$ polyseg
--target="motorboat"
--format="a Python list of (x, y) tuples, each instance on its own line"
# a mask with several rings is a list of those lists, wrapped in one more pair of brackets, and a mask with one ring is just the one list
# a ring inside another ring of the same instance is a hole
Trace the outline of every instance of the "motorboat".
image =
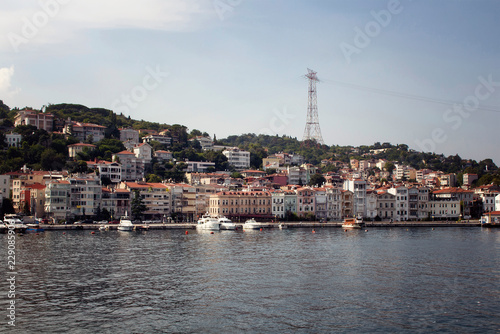
[(246, 230), (256, 230), (262, 228), (262, 227), (261, 223), (256, 222), (254, 218), (247, 220), (243, 225), (243, 229)]
[(31, 224), (26, 224), (26, 232), (44, 232), (45, 230), (45, 229), (40, 227), (38, 223), (29, 223)]
[(221, 230), (236, 230), (236, 225), (229, 219), (225, 217), (220, 217), (218, 220), (220, 227)]
[(4, 222), (7, 229), (12, 230), (16, 232), (23, 233), (27, 230), (28, 226), (24, 224), (20, 217), (21, 216), (19, 216), (15, 214), (5, 214), (3, 223)]
[(99, 231), (107, 231), (109, 230), (109, 226), (104, 224), (101, 224), (99, 227)]
[(362, 219), (356, 218), (345, 218), (343, 224), (342, 223), (342, 228), (347, 229), (360, 229), (362, 228), (364, 224)]
[(120, 231), (133, 231), (134, 227), (133, 223), (132, 222), (126, 212), (125, 216), (121, 217), (117, 229)]
[(220, 230), (220, 224), (218, 219), (206, 214), (207, 215), (204, 215), (198, 220), (196, 228), (203, 230), (212, 230), (212, 231), (216, 230)]

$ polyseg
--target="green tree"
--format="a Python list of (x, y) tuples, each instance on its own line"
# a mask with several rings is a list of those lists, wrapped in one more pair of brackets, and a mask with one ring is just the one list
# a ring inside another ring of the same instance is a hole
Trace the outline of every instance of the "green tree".
[(320, 186), (326, 182), (326, 180), (324, 176), (322, 174), (316, 173), (310, 177), (309, 186)]
[(132, 215), (133, 219), (140, 219), (145, 211), (147, 210), (147, 208), (143, 201), (141, 196), (138, 190), (134, 190), (134, 198), (132, 199), (131, 206)]

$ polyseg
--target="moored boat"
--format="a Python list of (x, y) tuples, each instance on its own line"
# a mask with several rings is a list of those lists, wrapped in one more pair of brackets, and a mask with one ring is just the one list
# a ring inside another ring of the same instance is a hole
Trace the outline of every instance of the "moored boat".
[(211, 215), (205, 214), (198, 220), (196, 228), (203, 230), (211, 230), (213, 231), (220, 230), (220, 224), (218, 219), (210, 216)]
[(218, 220), (220, 227), (221, 230), (234, 230), (236, 229), (236, 225), (229, 219), (225, 217), (220, 217)]
[(246, 230), (256, 230), (262, 228), (262, 224), (258, 222), (254, 221), (256, 220), (252, 218), (248, 220), (243, 224), (243, 229)]
[(128, 216), (126, 211), (126, 213), (125, 216), (121, 217), (117, 229), (120, 231), (133, 231), (134, 227), (133, 223), (132, 222)]
[(361, 229), (363, 225), (363, 221), (362, 219), (354, 218), (345, 218), (343, 224), (342, 223), (342, 228), (349, 229)]

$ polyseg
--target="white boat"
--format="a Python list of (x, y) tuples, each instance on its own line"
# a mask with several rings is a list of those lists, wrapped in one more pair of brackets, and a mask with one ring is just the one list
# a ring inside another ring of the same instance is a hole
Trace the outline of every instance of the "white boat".
[(102, 224), (99, 226), (99, 230), (102, 231), (107, 231), (109, 230), (109, 226)]
[(362, 219), (356, 218), (345, 218), (343, 224), (342, 223), (342, 228), (349, 229), (361, 229), (363, 225), (364, 224)]
[(262, 224), (255, 221), (256, 220), (252, 218), (252, 219), (247, 220), (243, 225), (243, 229), (246, 230), (256, 230), (261, 228), (262, 226)]
[(209, 230), (213, 231), (216, 230), (220, 230), (220, 224), (218, 219), (210, 216), (211, 215), (204, 215), (199, 219), (197, 223), (197, 228), (203, 230)]
[(236, 225), (229, 219), (225, 217), (220, 217), (218, 220), (220, 227), (221, 230), (234, 230), (236, 229)]
[(126, 215), (120, 218), (120, 221), (117, 228), (120, 231), (133, 231), (134, 227), (134, 226), (132, 222), (126, 212)]
[(15, 214), (5, 214), (4, 219), (5, 226), (9, 229), (13, 229), (14, 231), (24, 233), (27, 229), (29, 227), (22, 222), (21, 217)]

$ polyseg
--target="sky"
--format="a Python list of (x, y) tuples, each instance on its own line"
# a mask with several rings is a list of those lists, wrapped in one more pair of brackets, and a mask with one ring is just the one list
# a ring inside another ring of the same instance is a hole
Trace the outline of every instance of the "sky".
[(498, 41), (500, 2), (477, 0), (386, 0), (307, 0), (121, 0), (3, 0), (0, 5), (0, 99), (11, 108), (28, 106), (38, 109), (47, 104), (70, 103), (110, 109), (135, 119), (182, 125), (222, 138), (246, 133), (286, 135), (303, 139), (308, 101), (308, 68), (318, 73), (317, 93), (318, 117), (323, 139), (326, 145), (371, 145), (376, 142), (409, 145), (411, 149), (480, 160), (491, 158), (500, 166), (499, 134), (500, 114), (500, 45)]

